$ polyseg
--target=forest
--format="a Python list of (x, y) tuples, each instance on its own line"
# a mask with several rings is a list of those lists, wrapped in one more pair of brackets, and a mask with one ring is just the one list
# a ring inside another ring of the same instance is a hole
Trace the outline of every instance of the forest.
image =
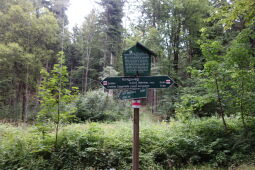
[(119, 100), (120, 90), (106, 90), (100, 82), (107, 77), (124, 76), (123, 63), (123, 52), (133, 46), (138, 42), (153, 52), (151, 71), (151, 76), (168, 76), (175, 82), (167, 89), (149, 89), (147, 98), (142, 100), (142, 106), (140, 113), (140, 169), (148, 170), (189, 169), (255, 169), (255, 16), (255, 0), (249, 0), (96, 0), (97, 8), (93, 9), (83, 20), (81, 24), (69, 29), (67, 11), (70, 5), (70, 0), (0, 0), (0, 169), (46, 169), (117, 170), (132, 169), (132, 135), (133, 113), (130, 100)]

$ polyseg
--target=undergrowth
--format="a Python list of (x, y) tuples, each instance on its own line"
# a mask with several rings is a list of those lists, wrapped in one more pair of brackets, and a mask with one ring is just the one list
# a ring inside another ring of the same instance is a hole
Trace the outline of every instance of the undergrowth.
[[(7, 124), (0, 124), (0, 169), (85, 169), (91, 167), (98, 169), (108, 169), (112, 168), (119, 169), (130, 169), (132, 160), (132, 122), (126, 122), (115, 122), (110, 124), (104, 123), (71, 124), (63, 127), (59, 135), (58, 150), (54, 149), (54, 132), (50, 133), (43, 137), (33, 126), (21, 126), (17, 127)], [(246, 162), (253, 163), (254, 159), (255, 139), (255, 132), (251, 129), (255, 128), (254, 122), (250, 121), (247, 125), (246, 131), (235, 117), (227, 119), (229, 127), (225, 130), (220, 120), (216, 118), (207, 118), (205, 119), (194, 119), (187, 122), (181, 122), (173, 121), (169, 123), (159, 123), (143, 121), (140, 124), (141, 128), (140, 139), (140, 163), (141, 169), (176, 169), (205, 164), (213, 168), (220, 167), (235, 167)]]

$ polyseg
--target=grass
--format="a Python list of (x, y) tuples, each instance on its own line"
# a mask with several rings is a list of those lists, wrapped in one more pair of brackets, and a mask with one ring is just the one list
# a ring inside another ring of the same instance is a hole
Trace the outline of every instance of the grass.
[[(28, 169), (30, 164), (40, 169), (42, 167), (60, 167), (68, 169), (68, 167), (84, 168), (91, 167), (115, 167), (118, 169), (124, 169), (130, 166), (131, 162), (132, 140), (132, 120), (107, 123), (98, 123), (70, 124), (61, 127), (59, 138), (59, 148), (58, 152), (54, 151), (54, 129), (43, 139), (41, 134), (37, 131), (35, 126), (29, 125), (14, 126), (10, 124), (0, 124), (0, 167), (7, 167), (10, 169), (17, 169), (21, 168)], [(253, 148), (254, 134), (252, 130), (247, 139), (242, 134), (242, 127), (240, 121), (234, 118), (227, 119), (229, 126), (229, 131), (225, 132), (221, 121), (216, 118), (198, 119), (193, 119), (188, 122), (183, 122), (173, 121), (169, 123), (152, 121), (148, 116), (143, 115), (140, 122), (141, 162), (142, 169), (162, 169), (182, 167), (183, 170), (190, 169), (249, 169), (254, 169), (254, 166), (250, 160), (254, 160), (249, 154), (254, 153), (251, 148)], [(169, 161), (172, 161), (173, 166), (169, 165)], [(237, 146), (236, 141), (241, 141)], [(246, 158), (248, 163), (245, 162)]]

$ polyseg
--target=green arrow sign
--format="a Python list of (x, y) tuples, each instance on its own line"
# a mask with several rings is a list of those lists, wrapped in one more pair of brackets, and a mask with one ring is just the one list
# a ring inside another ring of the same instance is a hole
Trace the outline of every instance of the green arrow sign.
[(140, 89), (138, 90), (132, 90), (124, 92), (121, 92), (119, 96), (119, 99), (123, 100), (126, 99), (135, 99), (146, 98), (147, 96), (147, 90), (145, 89)]
[(155, 88), (167, 88), (174, 83), (172, 79), (171, 79), (167, 76), (147, 76), (143, 77), (108, 77), (104, 79), (101, 83), (106, 89), (136, 89)]

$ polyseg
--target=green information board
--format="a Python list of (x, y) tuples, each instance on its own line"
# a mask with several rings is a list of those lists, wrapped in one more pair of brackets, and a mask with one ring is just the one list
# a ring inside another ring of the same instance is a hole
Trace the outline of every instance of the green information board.
[(151, 56), (156, 54), (151, 51), (139, 43), (137, 43), (137, 44), (129, 49), (123, 53), (123, 59), (124, 75), (127, 76), (149, 76), (151, 71)]
[(149, 54), (143, 53), (132, 53), (128, 54), (123, 54), (124, 70), (124, 75), (127, 76), (137, 76), (135, 75), (144, 76), (148, 76), (150, 73), (150, 66), (151, 64), (150, 59), (151, 61)]

